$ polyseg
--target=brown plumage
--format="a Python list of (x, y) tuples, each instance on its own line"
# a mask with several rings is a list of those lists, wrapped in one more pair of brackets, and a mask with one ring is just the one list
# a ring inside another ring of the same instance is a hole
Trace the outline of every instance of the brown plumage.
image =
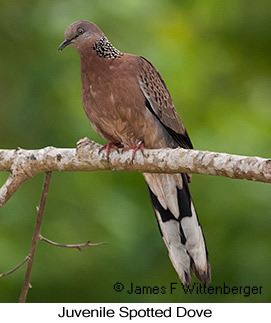
[[(135, 147), (143, 143), (146, 148), (180, 147), (187, 148), (193, 148), (186, 130), (178, 116), (167, 88), (161, 76), (154, 66), (143, 57), (122, 53), (111, 44), (100, 29), (93, 23), (86, 21), (77, 21), (70, 25), (65, 32), (65, 41), (59, 46), (60, 50), (70, 45), (76, 48), (80, 56), (82, 85), (82, 104), (90, 122), (97, 133), (110, 143)], [(191, 280), (190, 267), (202, 283), (206, 284), (210, 282), (210, 267), (202, 231), (190, 195), (188, 187), (189, 178), (188, 174), (149, 174), (144, 174), (147, 183), (151, 199), (161, 233), (168, 250), (171, 261), (181, 280), (185, 285), (189, 285)]]

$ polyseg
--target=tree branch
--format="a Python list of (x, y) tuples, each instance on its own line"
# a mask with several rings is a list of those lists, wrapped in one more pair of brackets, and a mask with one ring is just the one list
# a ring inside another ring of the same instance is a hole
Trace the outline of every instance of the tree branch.
[(24, 173), (14, 172), (13, 172), (11, 168), (10, 173), (10, 174), (6, 181), (0, 189), (0, 209), (9, 199), (17, 190), (20, 186), (22, 184), (28, 179), (30, 179)]
[(23, 182), (41, 172), (62, 171), (96, 171), (100, 170), (131, 171), (159, 173), (178, 173), (182, 172), (204, 174), (265, 182), (271, 184), (271, 159), (266, 159), (259, 157), (253, 157), (233, 155), (228, 154), (194, 150), (186, 150), (181, 148), (175, 149), (162, 149), (144, 150), (144, 157), (139, 151), (132, 162), (132, 151), (115, 150), (111, 152), (109, 160), (106, 159), (104, 151), (99, 154), (100, 145), (91, 141), (87, 137), (79, 141), (77, 145), (77, 149), (65, 149), (50, 147), (38, 150), (25, 150), (18, 148), (14, 150), (0, 150), (0, 171), (5, 171), (10, 172), (10, 176), (0, 190), (0, 207), (4, 205), (7, 201), (16, 191)]
[(39, 240), (41, 240), (50, 244), (57, 247), (70, 248), (75, 248), (79, 250), (80, 252), (82, 247), (95, 246), (105, 245), (107, 243), (103, 242), (97, 243), (91, 243), (90, 241), (84, 242), (86, 243), (76, 244), (61, 244), (48, 239), (44, 237), (40, 234), (39, 236)]
[(28, 254), (23, 261), (21, 263), (11, 270), (5, 273), (0, 274), (0, 278), (7, 276), (13, 273), (23, 266), (27, 261), (29, 261), (30, 258)]
[(43, 189), (39, 206), (37, 209), (37, 218), (32, 239), (32, 241), (30, 249), (29, 258), (25, 275), (25, 278), (21, 293), (19, 300), (20, 303), (25, 302), (29, 288), (30, 288), (30, 280), (33, 262), (37, 245), (39, 238), (41, 225), (44, 212), (48, 193), (50, 181), (51, 179), (51, 172), (47, 172), (45, 175)]

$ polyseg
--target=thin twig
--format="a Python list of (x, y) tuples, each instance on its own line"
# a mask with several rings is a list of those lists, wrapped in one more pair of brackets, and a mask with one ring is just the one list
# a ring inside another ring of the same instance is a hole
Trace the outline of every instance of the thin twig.
[(40, 234), (39, 236), (39, 240), (41, 240), (50, 244), (54, 246), (66, 248), (75, 248), (79, 250), (80, 252), (82, 247), (96, 246), (105, 245), (106, 243), (107, 242), (93, 243), (92, 243), (89, 241), (86, 242), (81, 244), (61, 244), (48, 239), (44, 237)]
[(5, 273), (0, 274), (0, 278), (7, 276), (11, 274), (16, 271), (23, 266), (26, 262), (30, 260), (30, 258), (28, 254), (23, 261), (21, 263), (11, 270)]
[(24, 303), (26, 300), (27, 294), (30, 287), (30, 280), (33, 262), (36, 249), (39, 238), (41, 225), (45, 207), (48, 193), (51, 176), (51, 172), (47, 172), (45, 175), (44, 183), (40, 203), (38, 208), (36, 224), (35, 226), (30, 249), (29, 258), (30, 258), (28, 262), (24, 281), (19, 300), (20, 303)]

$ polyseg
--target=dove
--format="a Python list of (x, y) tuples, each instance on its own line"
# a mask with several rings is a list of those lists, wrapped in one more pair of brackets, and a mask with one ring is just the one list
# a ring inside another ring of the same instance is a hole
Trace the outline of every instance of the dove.
[[(80, 57), (82, 89), (82, 104), (85, 112), (93, 128), (107, 143), (103, 148), (108, 158), (112, 149), (124, 148), (133, 149), (133, 159), (137, 150), (181, 147), (187, 149), (193, 149), (192, 143), (184, 126), (176, 111), (172, 99), (164, 81), (155, 67), (144, 57), (121, 52), (113, 46), (98, 26), (91, 22), (83, 20), (74, 22), (66, 30), (64, 40), (59, 47), (60, 51), (69, 45), (76, 49)], [(167, 174), (143, 173), (147, 185), (161, 235), (168, 251), (169, 257), (182, 283), (187, 287), (191, 282), (191, 269), (195, 274), (200, 282), (206, 285), (211, 281), (211, 270), (204, 235), (189, 191), (190, 175), (185, 173), (177, 174)]]

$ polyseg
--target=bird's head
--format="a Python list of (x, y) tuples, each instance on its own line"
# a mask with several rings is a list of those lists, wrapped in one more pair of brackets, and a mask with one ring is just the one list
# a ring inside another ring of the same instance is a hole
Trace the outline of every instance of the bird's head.
[(94, 43), (97, 39), (102, 37), (103, 36), (104, 36), (103, 32), (93, 23), (92, 22), (81, 20), (83, 21), (77, 21), (68, 26), (68, 27), (65, 32), (65, 39), (60, 45), (58, 49), (58, 50), (62, 50), (66, 47), (70, 45), (74, 47), (78, 50), (80, 48), (84, 47), (84, 43), (88, 45), (93, 42)]

